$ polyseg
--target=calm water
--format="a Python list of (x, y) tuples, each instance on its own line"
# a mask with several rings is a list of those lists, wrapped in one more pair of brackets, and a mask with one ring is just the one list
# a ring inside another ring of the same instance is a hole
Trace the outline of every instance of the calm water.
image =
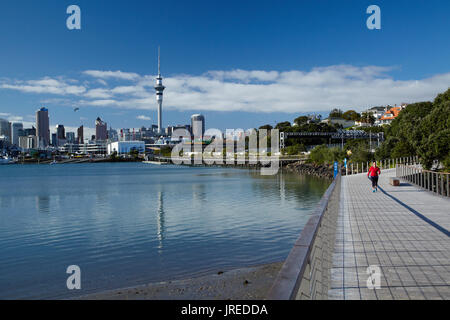
[[(135, 163), (125, 164), (112, 164), (0, 166), (0, 299), (31, 298), (68, 298), (93, 292), (164, 280), (181, 278), (240, 267), (284, 260), (314, 208), (328, 186), (328, 182), (313, 177), (301, 177), (284, 173), (271, 177), (260, 176), (258, 171), (224, 168), (161, 167)], [(82, 273), (82, 290), (74, 292), (66, 289), (66, 270), (69, 265), (79, 265)]]

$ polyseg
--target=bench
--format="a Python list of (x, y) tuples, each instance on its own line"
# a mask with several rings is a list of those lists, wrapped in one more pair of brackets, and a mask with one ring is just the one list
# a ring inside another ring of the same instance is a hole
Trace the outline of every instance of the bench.
[(395, 178), (391, 177), (389, 183), (393, 186), (399, 186), (400, 184), (400, 180), (397, 178)]

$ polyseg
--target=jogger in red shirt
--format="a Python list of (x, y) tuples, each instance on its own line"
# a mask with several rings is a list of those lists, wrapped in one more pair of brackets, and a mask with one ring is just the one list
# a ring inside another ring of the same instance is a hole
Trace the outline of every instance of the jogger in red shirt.
[(378, 178), (381, 173), (381, 170), (377, 167), (376, 162), (377, 161), (373, 161), (373, 165), (369, 168), (368, 174), (367, 174), (372, 183), (373, 192), (376, 192), (378, 187)]

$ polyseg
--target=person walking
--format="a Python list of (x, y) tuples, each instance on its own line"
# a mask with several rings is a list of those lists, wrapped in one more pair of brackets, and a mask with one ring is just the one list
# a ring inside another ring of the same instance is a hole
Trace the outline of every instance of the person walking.
[(376, 161), (373, 161), (373, 163), (371, 167), (370, 167), (367, 175), (372, 182), (372, 187), (373, 191), (371, 192), (377, 192), (378, 186), (378, 179), (381, 172), (380, 168), (377, 167)]

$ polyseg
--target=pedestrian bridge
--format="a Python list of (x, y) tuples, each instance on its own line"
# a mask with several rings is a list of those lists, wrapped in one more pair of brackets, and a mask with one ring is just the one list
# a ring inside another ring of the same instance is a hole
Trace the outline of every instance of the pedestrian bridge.
[(379, 182), (379, 192), (372, 193), (369, 181), (365, 173), (346, 176), (338, 176), (327, 191), (313, 216), (305, 227), (281, 270), (268, 296), (271, 299), (450, 299), (450, 198), (440, 196), (402, 180), (400, 186), (394, 187), (389, 184), (389, 178), (396, 176), (394, 168), (382, 171)]

